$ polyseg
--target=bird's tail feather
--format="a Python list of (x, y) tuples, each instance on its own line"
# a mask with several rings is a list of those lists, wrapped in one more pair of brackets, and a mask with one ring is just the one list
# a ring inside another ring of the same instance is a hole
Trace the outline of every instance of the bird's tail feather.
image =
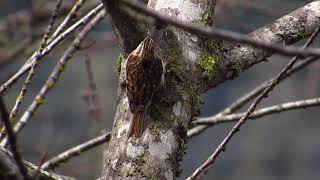
[(135, 136), (133, 137), (138, 138), (142, 136), (144, 129), (144, 125), (146, 114), (146, 113), (142, 112), (144, 113), (140, 113), (132, 114), (132, 115), (128, 131), (127, 135), (127, 139), (128, 139), (132, 136)]

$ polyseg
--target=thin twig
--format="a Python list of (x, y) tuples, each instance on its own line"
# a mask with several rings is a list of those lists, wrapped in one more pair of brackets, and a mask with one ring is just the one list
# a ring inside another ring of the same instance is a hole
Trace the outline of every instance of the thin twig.
[[(47, 44), (47, 42), (52, 31), (54, 23), (58, 15), (58, 13), (62, 3), (62, 0), (58, 0), (56, 6), (56, 7), (49, 22), (49, 24), (46, 29), (45, 33), (42, 39), (39, 50), (39, 54), (42, 54), (43, 49), (44, 49)], [(37, 61), (37, 59), (36, 57), (34, 61)]]
[[(61, 74), (65, 69), (66, 65), (76, 51), (79, 50), (81, 43), (84, 39), (86, 36), (99, 21), (103, 19), (105, 15), (105, 11), (103, 8), (81, 31), (77, 36), (73, 42), (66, 51), (54, 68), (54, 69), (50, 75), (46, 82), (31, 104), (16, 124), (14, 128), (14, 132), (17, 133), (21, 130), (39, 106), (43, 104), (45, 97), (47, 94), (54, 86), (58, 80)], [(5, 146), (7, 142), (7, 138), (5, 138), (5, 139), (1, 141), (1, 146)]]
[[(60, 175), (46, 171), (40, 168), (36, 165), (30, 162), (23, 160), (23, 163), (30, 169), (34, 171), (38, 170), (40, 173), (42, 177), (46, 177), (48, 179), (61, 180), (74, 179), (69, 177), (68, 178), (64, 178), (65, 176)], [(0, 147), (0, 151), (4, 152), (6, 154), (11, 157), (13, 157), (12, 153), (8, 150), (2, 147)]]
[[(267, 86), (264, 90), (254, 101), (246, 112), (238, 122), (236, 123), (228, 134), (216, 149), (212, 155), (199, 167), (195, 170), (193, 174), (186, 179), (191, 180), (198, 178), (197, 177), (200, 175), (206, 173), (207, 170), (210, 165), (214, 163), (219, 154), (225, 150), (226, 146), (231, 139), (240, 129), (241, 125), (245, 123), (248, 118), (262, 100), (264, 98), (268, 97), (268, 95), (274, 88), (279, 83), (282, 76), (287, 73), (288, 70), (290, 70), (298, 59), (296, 55), (286, 66), (277, 76), (277, 78)], [(318, 25), (318, 26), (311, 36), (308, 41), (305, 45), (304, 48), (310, 45), (316, 37), (318, 34), (320, 30), (320, 25)]]
[[(236, 101), (220, 112), (212, 117), (213, 119), (217, 118), (221, 118), (221, 117), (234, 112), (242, 107), (251, 100), (262, 92), (271, 82), (275, 80), (276, 77), (269, 79), (247, 93), (236, 100)], [(318, 60), (318, 58), (312, 57), (311, 57), (298, 63), (290, 70), (284, 75), (281, 77), (280, 82), (286, 79), (292, 75), (305, 67), (310, 64)], [(208, 128), (212, 126), (213, 126), (213, 124), (209, 124), (207, 125), (198, 125), (188, 130), (187, 134), (188, 138), (192, 138), (206, 130)]]
[(10, 122), (8, 118), (9, 116), (7, 111), (6, 110), (5, 105), (3, 101), (2, 97), (0, 97), (0, 107), (1, 119), (5, 128), (6, 128), (7, 133), (8, 137), (8, 141), (10, 145), (10, 147), (14, 160), (15, 160), (20, 172), (22, 172), (21, 173), (25, 180), (29, 180), (30, 178), (28, 172), (28, 171), (24, 164), (23, 165), (22, 157), (18, 150), (17, 140), (13, 130)]
[[(48, 54), (56, 45), (64, 39), (72, 32), (79, 27), (88, 23), (91, 18), (97, 15), (98, 12), (102, 9), (103, 9), (103, 5), (101, 4), (99, 5), (93, 9), (82, 18), (71, 26), (45, 47), (39, 57), (39, 61), (44, 56)], [(9, 79), (3, 84), (0, 87), (0, 96), (3, 96), (12, 85), (22, 76), (28, 71), (29, 71), (31, 67), (37, 53), (34, 53), (20, 69)]]
[[(297, 56), (306, 57), (313, 56), (320, 57), (320, 53), (319, 49), (315, 48), (304, 48), (289, 46), (281, 46), (270, 42), (259, 40), (254, 39), (248, 36), (234, 32), (221, 29), (214, 27), (202, 27), (181, 21), (171, 17), (163, 15), (148, 8), (140, 3), (136, 1), (126, 0), (121, 0), (122, 4), (146, 15), (149, 18), (144, 18), (144, 20), (150, 20), (150, 17), (161, 23), (172, 25), (194, 34), (201, 35), (211, 38), (220, 38), (226, 40), (234, 41), (245, 44), (251, 45), (255, 47), (261, 48), (265, 50), (283, 55), (290, 56), (296, 55)], [(139, 18), (142, 16), (138, 16), (134, 18)]]
[(106, 133), (106, 134), (96, 137), (88, 141), (78, 145), (70, 149), (63, 152), (58, 155), (53, 157), (47, 161), (42, 164), (41, 169), (47, 170), (49, 169), (53, 169), (59, 165), (60, 164), (66, 162), (71, 158), (77, 156), (86, 151), (104, 143), (109, 141), (111, 137), (111, 133)]
[[(13, 108), (10, 114), (9, 119), (12, 123), (14, 117), (16, 116), (20, 105), (31, 83), (33, 77), (35, 73), (35, 70), (37, 66), (39, 58), (39, 55), (43, 53), (42, 52), (44, 48), (47, 44), (47, 41), (52, 31), (54, 23), (58, 15), (58, 13), (62, 3), (62, 0), (58, 0), (55, 8), (52, 14), (52, 16), (47, 27), (40, 44), (37, 55), (32, 63), (32, 65), (27, 77), (17, 98)], [(1, 136), (0, 138), (1, 140)]]
[(48, 41), (49, 43), (57, 37), (66, 27), (70, 22), (76, 15), (76, 14), (83, 5), (84, 4), (86, 0), (78, 0), (72, 8), (66, 17), (63, 21), (57, 28), (53, 34)]
[[(310, 107), (319, 106), (320, 104), (320, 98), (312, 98), (314, 99), (309, 99), (291, 102), (281, 104), (267, 107), (259, 109), (253, 112), (252, 113), (248, 118), (249, 119), (254, 119), (259, 118), (266, 115), (283, 112), (286, 111), (298, 109), (302, 109)], [(194, 125), (209, 125), (213, 126), (218, 124), (223, 123), (233, 122), (238, 120), (245, 115), (245, 112), (241, 113), (238, 113), (221, 116), (205, 117), (192, 122), (191, 124)]]
[(37, 171), (42, 174), (40, 175), (43, 176), (49, 179), (60, 180), (66, 180), (70, 179), (71, 180), (75, 180), (74, 178), (66, 177), (62, 175), (60, 175), (50, 172), (44, 170), (40, 168), (36, 165), (30, 162), (26, 161), (24, 161), (24, 164), (29, 168), (35, 171)]
[(47, 158), (47, 154), (45, 151), (40, 157), (38, 168), (34, 171), (36, 172), (33, 172), (32, 177), (32, 179), (35, 179), (38, 175), (40, 172), (41, 167), (46, 160)]
[(83, 98), (87, 104), (89, 113), (97, 122), (101, 122), (102, 115), (101, 108), (97, 91), (97, 86), (94, 77), (92, 68), (91, 61), (87, 53), (85, 56), (85, 65), (88, 79), (89, 83), (89, 90), (86, 91)]
[[(0, 31), (6, 31), (7, 28), (13, 29), (17, 29), (22, 24), (30, 24), (31, 20), (31, 16), (29, 12), (30, 11), (22, 10), (7, 17), (2, 20), (0, 20)], [(65, 19), (59, 26), (47, 42), (49, 43), (56, 38), (58, 34), (60, 34), (66, 27), (62, 25), (66, 24), (69, 24), (71, 19), (78, 11), (78, 10), (81, 6), (81, 1), (86, 1), (84, 0), (78, 0), (74, 6), (69, 5), (72, 3), (63, 3), (60, 9), (60, 14), (63, 15), (65, 14), (68, 15)], [(30, 47), (32, 42), (34, 42), (34, 38), (29, 37), (24, 40), (19, 42), (16, 47), (8, 52), (5, 52), (1, 53), (0, 60), (0, 67), (1, 67), (9, 63), (12, 58), (13, 61), (13, 59), (21, 54), (26, 48)], [(55, 8), (53, 7), (57, 5), (50, 2), (48, 3), (47, 3), (44, 9), (39, 12), (42, 14), (38, 14), (37, 20), (45, 20), (51, 16), (52, 16), (51, 10)], [(93, 7), (97, 5), (97, 3), (92, 3), (88, 6), (85, 6), (84, 9), (86, 11), (90, 10)], [(11, 24), (17, 24), (12, 27)], [(11, 27), (6, 27), (9, 26)]]
[[(9, 33), (18, 29), (27, 26), (25, 25), (30, 25), (34, 20), (31, 14), (29, 9), (23, 9), (21, 10), (13, 13), (0, 19), (0, 31), (2, 32)], [(41, 23), (50, 19), (52, 14), (52, 11), (56, 5), (57, 4), (53, 1), (45, 1), (47, 2), (41, 10), (37, 12), (36, 21), (34, 25), (36, 25), (39, 23)], [(65, 1), (67, 2), (63, 3), (61, 8), (60, 9), (61, 15), (67, 15), (70, 11), (70, 10), (73, 6), (72, 2), (70, 1)], [(99, 3), (96, 2), (90, 2), (83, 10), (87, 11), (94, 7)]]

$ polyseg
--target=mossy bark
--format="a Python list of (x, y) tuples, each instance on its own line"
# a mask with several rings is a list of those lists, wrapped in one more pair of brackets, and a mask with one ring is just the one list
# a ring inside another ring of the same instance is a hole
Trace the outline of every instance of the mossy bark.
[[(173, 179), (180, 174), (179, 163), (182, 159), (186, 146), (186, 131), (190, 120), (199, 115), (200, 103), (200, 96), (198, 78), (202, 77), (203, 71), (201, 68), (197, 68), (196, 65), (202, 54), (208, 54), (214, 58), (217, 54), (208, 45), (204, 46), (204, 39), (172, 27), (163, 27), (152, 35), (156, 45), (156, 52), (166, 65), (164, 86), (155, 93), (147, 117), (147, 125), (143, 135), (140, 139), (136, 140), (130, 139), (126, 141), (126, 134), (129, 123), (130, 113), (124, 86), (125, 70), (125, 59), (122, 59), (119, 88), (118, 93), (118, 104), (112, 131), (112, 137), (109, 143), (109, 147), (104, 156), (103, 179)], [(207, 17), (213, 14), (214, 1), (208, 0), (203, 0), (195, 2), (191, 1), (174, 1), (172, 5), (177, 7), (173, 9), (165, 4), (160, 4), (164, 1), (153, 0), (149, 0), (149, 7), (161, 13), (165, 13), (174, 16), (177, 11), (181, 12), (177, 18), (186, 19), (190, 22), (198, 20), (201, 21), (209, 21), (205, 24), (211, 24), (212, 19)], [(197, 8), (194, 15), (186, 12), (184, 8)]]
[[(165, 73), (165, 86), (156, 92), (147, 116), (147, 125), (142, 137), (136, 140), (130, 139), (126, 141), (126, 133), (129, 125), (130, 113), (124, 86), (125, 73), (125, 58), (122, 60), (119, 83), (117, 106), (112, 132), (112, 137), (104, 153), (102, 179), (173, 179), (180, 174), (179, 164), (186, 148), (186, 132), (189, 122), (200, 114), (200, 96), (209, 89), (227, 80), (235, 77), (241, 72), (255, 64), (261, 62), (273, 53), (253, 47), (236, 43), (228, 48), (222, 48), (222, 41), (214, 39), (208, 40), (207, 38), (194, 35), (173, 27), (165, 27), (157, 31), (153, 36), (156, 46), (156, 52), (167, 64)], [(278, 20), (274, 24), (266, 26), (250, 34), (251, 38), (270, 41), (274, 43), (290, 44), (304, 37), (301, 33), (309, 35), (320, 21), (320, 1), (315, 1), (312, 5), (306, 6)], [(204, 25), (211, 25), (215, 1), (209, 0), (178, 0), (174, 1), (150, 0), (148, 6), (158, 12), (189, 23), (196, 23), (200, 22)], [(124, 48), (125, 54), (139, 43), (139, 34), (138, 42), (130, 43), (132, 39), (128, 39), (131, 48)], [(126, 24), (114, 24), (116, 31)], [(127, 39), (120, 39), (120, 44), (126, 44), (121, 42)], [(294, 21), (287, 22), (294, 17)], [(121, 38), (127, 36), (121, 34)]]

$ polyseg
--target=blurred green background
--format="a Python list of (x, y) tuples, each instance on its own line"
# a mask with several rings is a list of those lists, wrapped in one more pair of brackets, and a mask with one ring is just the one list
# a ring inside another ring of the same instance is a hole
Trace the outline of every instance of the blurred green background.
[[(19, 142), (24, 158), (37, 164), (42, 154), (47, 153), (51, 157), (65, 150), (100, 134), (102, 130), (111, 130), (116, 103), (118, 74), (116, 70), (117, 59), (120, 52), (108, 20), (104, 19), (88, 37), (86, 43), (96, 42), (89, 49), (79, 52), (70, 62), (55, 88), (48, 95), (43, 106), (39, 109), (19, 135)], [(266, 116), (256, 121), (250, 121), (243, 126), (227, 147), (227, 151), (221, 155), (203, 179), (222, 179), (226, 180), (237, 179), (281, 180), (316, 179), (320, 179), (320, 143), (318, 139), (320, 133), (319, 108), (315, 107)], [(248, 33), (312, 1), (292, 0), (275, 1), (251, 0), (240, 1), (234, 0), (218, 0), (217, 4), (215, 26), (243, 33)], [(204, 103), (201, 116), (213, 115), (231, 103), (238, 97), (244, 94), (262, 82), (277, 74), (288, 62), (288, 58), (275, 55), (267, 62), (262, 63), (241, 74), (237, 79), (229, 81), (210, 91), (203, 97)], [(314, 63), (279, 85), (259, 107), (319, 96), (319, 63)], [(182, 175), (177, 179), (183, 179), (192, 173), (214, 150), (222, 140), (230, 129), (233, 124), (220, 124), (189, 140), (187, 152), (181, 165)], [(102, 145), (73, 159), (57, 168), (55, 172), (85, 180), (99, 178), (102, 164)], [(13, 28), (8, 31), (0, 30), (0, 58), (6, 53), (26, 38), (42, 35), (47, 24), (48, 20), (39, 23), (33, 23)], [(37, 73), (20, 111), (26, 108), (43, 85), (55, 64), (73, 38), (69, 38), (46, 57), (38, 67)], [(83, 94), (88, 88), (88, 82), (84, 64), (84, 59), (87, 52), (91, 60), (103, 114), (103, 122), (98, 122), (88, 115), (88, 109), (83, 99)], [(0, 82), (3, 82), (22, 65), (39, 44), (35, 42), (17, 57), (11, 59), (9, 63), (0, 67)], [(0, 0), (0, 23), (6, 19), (8, 15), (30, 8), (30, 1), (16, 0)], [(11, 109), (23, 82), (22, 78), (10, 91), (5, 97), (8, 109)], [(75, 1), (65, 0), (64, 3), (72, 3)], [(319, 46), (318, 40), (313, 46)], [(43, 1), (34, 0), (38, 3)], [(82, 11), (81, 16), (86, 12)], [(62, 21), (61, 17), (58, 22)]]

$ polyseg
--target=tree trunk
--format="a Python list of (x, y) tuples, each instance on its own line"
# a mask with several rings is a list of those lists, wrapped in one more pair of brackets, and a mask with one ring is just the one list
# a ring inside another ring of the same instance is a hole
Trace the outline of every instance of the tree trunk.
[[(206, 40), (172, 27), (164, 27), (152, 35), (157, 46), (156, 50), (159, 55), (167, 64), (166, 68), (165, 81), (164, 87), (154, 94), (147, 116), (147, 125), (142, 137), (137, 140), (130, 139), (126, 142), (126, 134), (128, 129), (129, 123), (130, 112), (128, 108), (128, 102), (123, 84), (124, 78), (124, 66), (125, 62), (122, 62), (118, 95), (118, 102), (117, 109), (112, 130), (112, 137), (109, 143), (109, 147), (106, 151), (104, 156), (103, 179), (139, 179), (143, 178), (152, 179), (172, 179), (180, 174), (179, 164), (186, 148), (186, 131), (189, 121), (194, 117), (199, 114), (199, 103), (198, 80), (208, 78), (210, 72), (206, 72), (198, 68), (197, 59), (204, 58), (213, 56), (217, 57), (221, 56), (213, 50), (209, 45), (216, 42)], [(194, 1), (190, 0), (184, 1), (174, 1), (150, 0), (148, 6), (159, 12), (190, 23), (205, 25), (211, 25), (213, 11), (215, 1), (209, 0)]]
[[(194, 35), (171, 26), (165, 26), (156, 31), (152, 36), (157, 46), (156, 50), (159, 55), (166, 63), (165, 86), (156, 92), (147, 115), (147, 125), (142, 137), (136, 140), (130, 139), (126, 141), (126, 134), (129, 126), (130, 112), (124, 86), (125, 59), (122, 63), (118, 92), (117, 109), (112, 130), (112, 137), (104, 153), (102, 179), (173, 179), (180, 174), (179, 164), (186, 148), (186, 133), (188, 122), (199, 115), (200, 97), (205, 91), (227, 80), (235, 77), (240, 73), (253, 65), (261, 62), (273, 54), (264, 50), (250, 46), (237, 43), (232, 44), (229, 48), (223, 50), (221, 41)], [(319, 23), (320, 11), (320, 1), (315, 1), (276, 21), (272, 24), (259, 29), (248, 35), (255, 39), (264, 40), (277, 44), (291, 44), (301, 39), (307, 38)], [(176, 18), (185, 22), (203, 26), (211, 25), (213, 20), (212, 16), (215, 4), (215, 0), (178, 0), (174, 1), (164, 0), (149, 0), (148, 6), (159, 13)], [(121, 31), (117, 30), (126, 24), (126, 19), (119, 18), (124, 11), (109, 11), (114, 27), (120, 42), (124, 41), (128, 34), (135, 35), (131, 32)], [(130, 46), (122, 47), (122, 51), (125, 57), (129, 54), (128, 49), (133, 50), (133, 46), (131, 42)], [(129, 43), (132, 40), (129, 35)]]

